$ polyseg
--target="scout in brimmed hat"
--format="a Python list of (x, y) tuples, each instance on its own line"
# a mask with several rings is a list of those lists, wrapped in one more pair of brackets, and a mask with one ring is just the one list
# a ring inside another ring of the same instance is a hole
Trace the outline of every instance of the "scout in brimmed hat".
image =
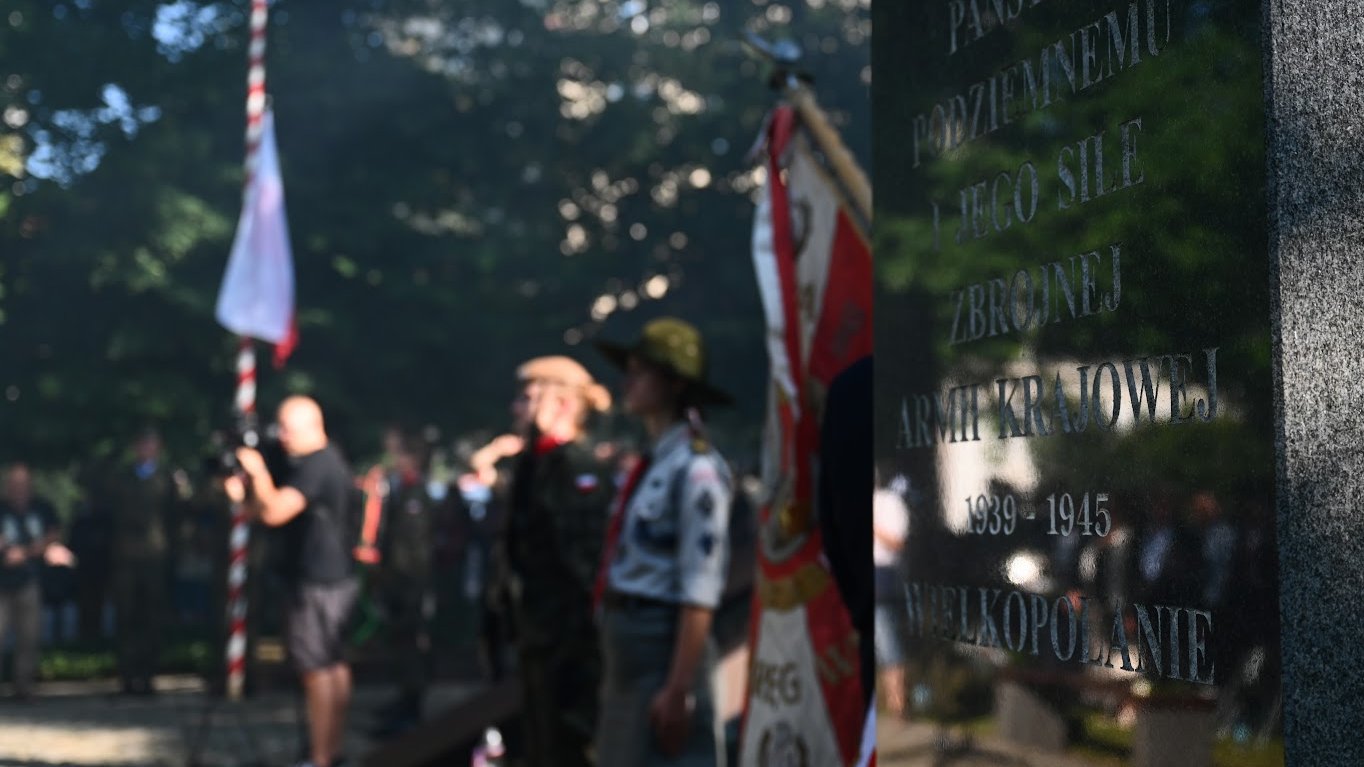
[(734, 484), (726, 461), (699, 435), (700, 425), (693, 412), (698, 406), (731, 404), (732, 398), (707, 382), (705, 350), (698, 330), (675, 317), (648, 322), (637, 341), (627, 346), (599, 341), (597, 347), (626, 373), (620, 396), (624, 410), (642, 423), (652, 445), (622, 489), (612, 516), (596, 587), (595, 602), (600, 612), (604, 668), (602, 710), (596, 745), (598, 767), (643, 767), (716, 764), (722, 744), (714, 737), (719, 725), (713, 676), (717, 654), (710, 628), (723, 592), (729, 556), (728, 521)]
[(596, 347), (617, 367), (627, 370), (631, 357), (660, 369), (668, 375), (685, 383), (682, 398), (686, 406), (725, 406), (733, 403), (733, 397), (707, 382), (707, 362), (705, 349), (700, 333), (693, 325), (674, 317), (664, 317), (652, 321), (645, 325), (639, 338), (629, 346), (605, 341), (595, 341)]

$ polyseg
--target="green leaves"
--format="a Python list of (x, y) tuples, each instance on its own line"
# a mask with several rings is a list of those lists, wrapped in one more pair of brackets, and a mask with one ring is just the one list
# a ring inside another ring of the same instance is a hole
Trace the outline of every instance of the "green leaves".
[[(752, 220), (744, 158), (774, 97), (736, 43), (745, 27), (794, 38), (812, 52), (809, 66), (820, 78), (820, 102), (848, 120), (844, 139), (868, 164), (867, 43), (847, 44), (846, 35), (866, 23), (867, 9), (793, 4), (794, 17), (783, 23), (767, 7), (686, 1), (648, 4), (570, 0), (524, 4), (495, 0), (340, 0), (273, 6), (267, 55), (295, 261), (301, 344), (284, 373), (272, 371), (262, 345), (259, 399), (264, 413), (287, 391), (317, 392), (342, 442), (356, 455), (368, 452), (383, 422), (436, 423), (447, 434), (505, 428), (513, 371), (528, 356), (567, 351), (607, 374), (585, 342), (600, 334), (625, 337), (646, 319), (668, 311), (697, 320), (713, 349), (713, 373), (743, 404), (721, 427), (747, 440), (732, 452), (746, 452), (765, 398), (761, 316), (748, 251)], [(157, 419), (180, 455), (200, 450), (209, 429), (230, 425), (233, 343), (213, 319), (213, 307), (241, 206), (246, 24), (244, 2), (188, 2), (170, 19), (154, 0), (63, 6), (16, 0), (25, 24), (11, 28), (0, 15), (0, 114), (13, 103), (27, 110), (23, 150), (72, 163), (98, 154), (98, 164), (65, 185), (28, 177), (19, 191), (0, 183), (0, 395), (12, 384), (24, 393), (15, 403), (0, 397), (0, 457), (64, 463), (89, 445), (125, 439), (139, 423)], [(126, 95), (130, 110), (156, 109), (129, 134), (105, 97), (108, 83)], [(62, 155), (74, 118), (62, 114), (94, 115), (83, 154)], [(53, 408), (34, 406), (44, 374), (59, 383)], [(15, 151), (0, 124), (0, 174), (15, 170)], [(642, 288), (662, 278), (670, 288), (656, 299)]]

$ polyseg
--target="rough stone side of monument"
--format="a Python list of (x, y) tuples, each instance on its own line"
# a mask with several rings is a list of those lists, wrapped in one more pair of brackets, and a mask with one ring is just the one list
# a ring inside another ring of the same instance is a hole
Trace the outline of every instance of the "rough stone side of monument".
[(1276, 439), (1284, 674), (1284, 717), (1288, 765), (1364, 765), (1364, 641), (1364, 390), (1364, 157), (1364, 20), (1358, 0), (1263, 0), (1269, 176), (1270, 255), (1273, 273), (1277, 425)]

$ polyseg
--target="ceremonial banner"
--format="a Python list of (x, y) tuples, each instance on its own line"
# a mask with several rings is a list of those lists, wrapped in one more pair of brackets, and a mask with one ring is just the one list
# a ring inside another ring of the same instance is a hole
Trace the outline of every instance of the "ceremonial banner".
[(865, 234), (837, 179), (826, 170), (794, 107), (783, 105), (774, 110), (766, 138), (767, 190), (757, 207), (753, 237), (753, 257), (764, 308), (771, 373), (763, 471), (767, 497), (760, 514), (759, 569), (751, 643), (753, 655), (741, 757), (745, 767), (856, 765), (867, 713), (859, 672), (858, 638), (824, 558), (814, 502), (819, 437), (824, 395), (831, 380), (849, 364), (872, 352), (871, 257)]

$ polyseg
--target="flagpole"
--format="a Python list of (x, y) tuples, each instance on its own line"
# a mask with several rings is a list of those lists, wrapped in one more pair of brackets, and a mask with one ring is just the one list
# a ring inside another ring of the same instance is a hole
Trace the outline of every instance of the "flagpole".
[(872, 188), (869, 180), (828, 119), (827, 115), (816, 102), (812, 89), (793, 79), (786, 89), (786, 97), (795, 108), (812, 139), (827, 160), (831, 171), (848, 192), (852, 204), (863, 222), (870, 222), (872, 218)]
[[(247, 563), (250, 538), (250, 524), (244, 504), (234, 504), (231, 514), (231, 532), (229, 538), (228, 596), (227, 603), (229, 630), (225, 652), (227, 673), (226, 688), (228, 700), (239, 701), (244, 691), (246, 661), (248, 600), (246, 595)], [(265, 67), (266, 28), (268, 17), (268, 0), (252, 0), (246, 109), (244, 205), (251, 203), (248, 198), (257, 167), (266, 106)], [(254, 443), (256, 423), (256, 360), (254, 344), (249, 336), (240, 336), (236, 364), (236, 386), (234, 405), (245, 438)]]
[(250, 20), (250, 33), (248, 83), (246, 107), (247, 121), (245, 139), (246, 146), (245, 163), (244, 197), (248, 193), (257, 168), (260, 144), (263, 131), (263, 120), (266, 104), (265, 62), (266, 30), (268, 15), (268, 0), (252, 0), (252, 10)]
[[(744, 38), (745, 51), (772, 64), (774, 68), (769, 78), (770, 87), (781, 94), (792, 105), (814, 144), (826, 158), (826, 166), (832, 173), (859, 223), (868, 233), (872, 217), (872, 188), (868, 178), (842, 141), (837, 130), (830, 124), (827, 114), (817, 105), (811, 85), (813, 78), (799, 68), (801, 53), (799, 47), (788, 41), (772, 43), (749, 31)], [(765, 126), (761, 137), (750, 153), (750, 159), (756, 159), (769, 131)]]
[[(248, 604), (246, 593), (250, 523), (244, 503), (234, 503), (231, 512), (231, 524), (229, 541), (228, 594), (227, 604), (229, 629), (226, 651), (227, 679), (226, 691), (229, 700), (236, 701), (241, 699), (244, 689), (247, 641), (247, 620)], [(240, 338), (236, 364), (237, 383), (234, 407), (244, 433), (255, 432), (256, 365), (254, 343), (248, 336)]]

